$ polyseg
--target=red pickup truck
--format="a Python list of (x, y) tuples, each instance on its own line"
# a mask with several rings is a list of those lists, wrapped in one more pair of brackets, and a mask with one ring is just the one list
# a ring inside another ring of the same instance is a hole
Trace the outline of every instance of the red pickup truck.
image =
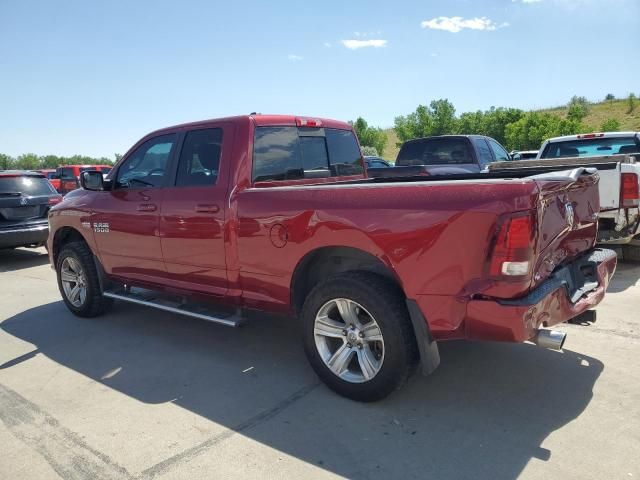
[(599, 210), (597, 175), (584, 169), (538, 176), (485, 174), (404, 178), (367, 178), (357, 140), (350, 125), (339, 121), (290, 116), (248, 115), (181, 125), (156, 131), (143, 138), (120, 160), (105, 180), (100, 172), (82, 172), (82, 188), (71, 193), (50, 212), (49, 254), (65, 304), (76, 315), (88, 317), (102, 314), (115, 298), (232, 326), (239, 325), (246, 310), (292, 314), (302, 322), (303, 341), (309, 361), (322, 380), (340, 394), (365, 402), (380, 399), (401, 386), (419, 360), (426, 375), (440, 363), (437, 342), (452, 339), (529, 342), (560, 349), (565, 335), (545, 328), (573, 318), (600, 303), (617, 263), (614, 252), (594, 248)]

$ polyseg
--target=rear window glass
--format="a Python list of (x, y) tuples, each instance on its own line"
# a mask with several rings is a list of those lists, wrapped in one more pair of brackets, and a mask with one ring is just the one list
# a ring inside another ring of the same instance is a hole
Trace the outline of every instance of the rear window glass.
[(583, 157), (604, 156), (608, 155), (623, 154), (640, 153), (640, 147), (635, 141), (634, 137), (619, 137), (617, 138), (602, 138), (582, 139), (567, 141), (549, 143), (542, 154), (541, 158)]
[(323, 128), (302, 128), (284, 126), (280, 127), (258, 127), (255, 132), (253, 164), (253, 182), (326, 177), (363, 174), (363, 170), (360, 150), (352, 131)]
[(0, 196), (17, 196), (21, 195), (26, 196), (48, 196), (56, 193), (55, 189), (53, 188), (48, 180), (42, 177), (28, 176), (20, 176), (18, 177), (0, 177)]
[(441, 165), (464, 164), (475, 163), (467, 141), (465, 138), (433, 138), (413, 141), (403, 145), (398, 155), (396, 166), (427, 165)]

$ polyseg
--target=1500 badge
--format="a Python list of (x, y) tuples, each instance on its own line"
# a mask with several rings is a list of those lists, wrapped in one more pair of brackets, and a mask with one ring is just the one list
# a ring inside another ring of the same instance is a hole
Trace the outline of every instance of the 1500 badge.
[(109, 233), (109, 227), (110, 229), (109, 223), (103, 222), (97, 222), (93, 224), (93, 228), (95, 233)]

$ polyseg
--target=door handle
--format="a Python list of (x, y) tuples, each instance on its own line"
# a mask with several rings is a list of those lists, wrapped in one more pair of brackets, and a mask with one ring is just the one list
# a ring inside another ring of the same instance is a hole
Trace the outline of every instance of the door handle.
[(140, 204), (137, 206), (137, 210), (143, 212), (151, 212), (156, 211), (157, 207), (155, 204)]
[(210, 204), (197, 204), (195, 208), (196, 213), (197, 212), (204, 213), (216, 213), (220, 210), (218, 205)]

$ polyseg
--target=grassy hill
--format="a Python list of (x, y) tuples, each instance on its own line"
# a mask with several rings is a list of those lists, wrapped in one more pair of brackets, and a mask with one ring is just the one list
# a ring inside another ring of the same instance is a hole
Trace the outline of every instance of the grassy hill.
[[(620, 123), (621, 127), (621, 131), (640, 131), (640, 100), (633, 113), (628, 113), (628, 104), (626, 100), (612, 100), (589, 104), (589, 112), (583, 123), (593, 131), (600, 131), (601, 124), (606, 120), (612, 118), (617, 119)], [(399, 149), (396, 145), (398, 138), (393, 128), (385, 129), (388, 139), (388, 141), (382, 156), (387, 159), (395, 160)], [(568, 111), (566, 106), (552, 108), (539, 110), (540, 112), (547, 113), (564, 117)]]
[[(629, 114), (627, 100), (614, 100), (590, 104), (589, 112), (583, 123), (594, 131), (599, 131), (602, 123), (606, 120), (612, 118), (617, 119), (620, 123), (621, 127), (621, 131), (636, 131), (640, 130), (640, 103), (635, 109), (633, 113)], [(544, 113), (549, 113), (560, 116), (566, 116), (567, 110), (566, 106), (540, 110)]]

